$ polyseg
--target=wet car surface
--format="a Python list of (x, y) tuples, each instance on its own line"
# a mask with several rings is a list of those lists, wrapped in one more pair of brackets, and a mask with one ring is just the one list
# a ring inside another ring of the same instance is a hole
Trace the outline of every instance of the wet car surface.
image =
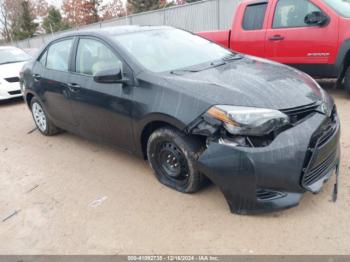
[[(232, 212), (242, 214), (253, 214), (289, 208), (298, 204), (303, 193), (307, 191), (318, 192), (323, 184), (338, 168), (340, 156), (340, 125), (334, 101), (312, 78), (294, 69), (265, 60), (234, 53), (187, 32), (166, 27), (121, 27), (65, 35), (48, 44), (41, 52), (36, 61), (26, 66), (23, 71), (22, 84), (26, 102), (30, 108), (39, 131), (45, 135), (54, 135), (62, 129), (91, 139), (117, 146), (149, 160), (160, 182), (181, 192), (190, 193), (198, 191), (209, 179), (221, 188)], [(56, 63), (52, 57), (66, 58), (65, 63)], [(154, 50), (164, 50), (164, 57), (157, 55)], [(187, 48), (191, 51), (193, 59), (188, 59)], [(188, 44), (181, 39), (194, 40)], [(191, 64), (193, 60), (199, 64)]]

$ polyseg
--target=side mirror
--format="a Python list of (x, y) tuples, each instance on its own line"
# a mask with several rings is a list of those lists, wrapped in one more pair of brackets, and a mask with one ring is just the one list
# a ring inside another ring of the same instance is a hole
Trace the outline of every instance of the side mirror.
[(328, 21), (328, 16), (322, 12), (318, 11), (314, 11), (306, 15), (304, 20), (305, 24), (310, 25), (316, 25), (320, 26), (325, 25)]
[(103, 70), (96, 73), (93, 78), (95, 82), (100, 83), (126, 83), (126, 79), (124, 78), (123, 77), (121, 68), (117, 68), (115, 69)]

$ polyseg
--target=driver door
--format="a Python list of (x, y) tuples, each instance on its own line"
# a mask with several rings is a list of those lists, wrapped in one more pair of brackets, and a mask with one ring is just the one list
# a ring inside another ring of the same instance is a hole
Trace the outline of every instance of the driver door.
[(330, 58), (336, 53), (338, 33), (334, 28), (338, 28), (338, 19), (332, 19), (326, 24), (322, 26), (311, 26), (305, 23), (305, 16), (316, 11), (328, 14), (311, 0), (274, 0), (272, 7), (272, 14), (269, 19), (269, 26), (266, 35), (266, 58), (286, 64), (324, 64), (331, 63)]

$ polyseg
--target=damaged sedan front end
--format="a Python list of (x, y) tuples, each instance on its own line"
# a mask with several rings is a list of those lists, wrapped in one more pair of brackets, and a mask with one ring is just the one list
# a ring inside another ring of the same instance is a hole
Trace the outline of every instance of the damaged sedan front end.
[(340, 153), (339, 139), (340, 135), (340, 126), (335, 106), (333, 103), (331, 113), (323, 112), (325, 104), (314, 103), (309, 105), (280, 111), (276, 110), (222, 106), (214, 106), (193, 123), (189, 130), (193, 134), (203, 135), (207, 137), (207, 144), (205, 152), (201, 155), (198, 161), (198, 168), (212, 180), (222, 191), (232, 212), (240, 214), (254, 214), (275, 211), (292, 207), (298, 205), (303, 194), (307, 191), (318, 193), (323, 185), (335, 171), (338, 172)]

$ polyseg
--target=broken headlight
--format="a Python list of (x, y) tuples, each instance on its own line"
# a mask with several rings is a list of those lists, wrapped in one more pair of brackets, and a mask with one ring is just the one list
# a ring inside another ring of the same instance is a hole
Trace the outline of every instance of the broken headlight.
[(248, 107), (234, 106), (222, 105), (211, 107), (207, 112), (207, 115), (221, 121), (224, 127), (230, 134), (234, 135), (257, 136), (261, 136), (266, 135), (281, 128), (289, 124), (289, 117), (285, 114), (277, 110), (260, 108)]

